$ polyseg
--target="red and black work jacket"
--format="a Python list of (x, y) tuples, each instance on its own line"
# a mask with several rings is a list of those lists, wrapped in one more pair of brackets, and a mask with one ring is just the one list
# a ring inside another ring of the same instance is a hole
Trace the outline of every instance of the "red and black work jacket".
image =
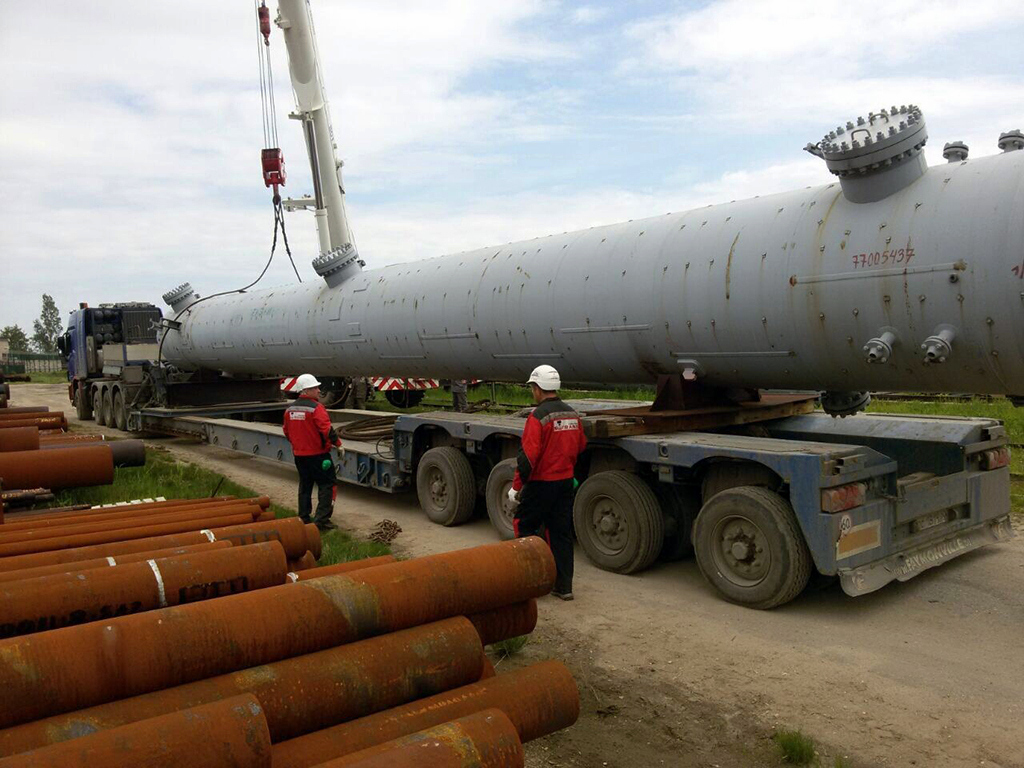
[(542, 401), (527, 418), (517, 459), (517, 468), (512, 487), (519, 491), (527, 481), (555, 481), (573, 478), (576, 459), (587, 445), (579, 415), (559, 399), (554, 398)]
[(290, 441), (294, 456), (307, 456), (328, 453), (331, 447), (339, 441), (325, 407), (316, 400), (301, 394), (284, 412), (284, 435)]

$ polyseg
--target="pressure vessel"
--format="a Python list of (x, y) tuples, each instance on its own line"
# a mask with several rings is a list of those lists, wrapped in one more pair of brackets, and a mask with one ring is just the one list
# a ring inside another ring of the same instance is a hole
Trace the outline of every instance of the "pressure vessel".
[(868, 390), (1024, 394), (1024, 151), (1015, 151), (1023, 142), (1003, 142), (1001, 154), (969, 159), (958, 149), (948, 164), (927, 168), (921, 150), (925, 137), (920, 109), (870, 113), (865, 137), (852, 121), (809, 149), (824, 159), (838, 181), (799, 190), (464, 252), (335, 277), (322, 257), (315, 265), (326, 281), (228, 295), (197, 303), (188, 284), (167, 295), (181, 327), (167, 332), (162, 355), (180, 367), (218, 369), (239, 374), (379, 375), (524, 380), (536, 364), (552, 363), (568, 383), (652, 383), (659, 374), (679, 374), (711, 386), (836, 391)]

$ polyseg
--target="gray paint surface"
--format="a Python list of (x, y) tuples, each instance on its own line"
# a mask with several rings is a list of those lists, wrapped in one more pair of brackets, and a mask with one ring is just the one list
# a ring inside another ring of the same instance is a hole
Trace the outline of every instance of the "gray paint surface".
[[(346, 375), (366, 374), (517, 380), (541, 362), (554, 364), (567, 382), (643, 383), (692, 365), (709, 385), (840, 390), (964, 391), (1019, 394), (1024, 392), (1024, 151), (931, 167), (919, 179), (881, 201), (857, 204), (845, 199), (838, 183), (365, 271), (335, 288), (310, 283), (228, 296), (201, 303), (181, 315), (182, 329), (168, 332), (163, 357), (184, 367), (212, 367), (235, 373)], [(922, 342), (947, 328), (953, 329), (952, 351), (942, 363), (925, 363)], [(892, 353), (884, 363), (868, 363), (864, 346), (887, 331), (892, 334)]]

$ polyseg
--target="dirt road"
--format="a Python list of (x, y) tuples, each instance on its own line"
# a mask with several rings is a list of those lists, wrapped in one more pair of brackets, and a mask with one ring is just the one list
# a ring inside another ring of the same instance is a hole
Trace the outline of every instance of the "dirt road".
[[(795, 728), (817, 739), (829, 757), (844, 756), (852, 766), (916, 766), (1024, 768), (1024, 666), (1019, 662), (1024, 640), (1024, 538), (971, 553), (915, 579), (854, 600), (835, 587), (808, 592), (793, 603), (771, 612), (750, 611), (720, 601), (705, 584), (692, 561), (660, 567), (630, 578), (594, 569), (578, 550), (575, 603), (542, 599), (539, 629), (526, 649), (510, 665), (553, 656), (568, 661), (580, 684), (584, 712), (577, 727), (538, 742), (528, 749), (530, 766), (778, 766), (768, 737), (776, 727)], [(428, 523), (411, 495), (394, 496), (341, 485), (335, 520), (361, 534), (383, 518), (395, 519), (404, 529), (395, 546), (415, 556), (497, 540), (485, 519), (451, 530)], [(161, 438), (152, 442), (292, 506), (296, 476), (290, 468), (208, 446)], [(45, 404), (74, 416), (59, 385), (14, 384), (13, 404)]]

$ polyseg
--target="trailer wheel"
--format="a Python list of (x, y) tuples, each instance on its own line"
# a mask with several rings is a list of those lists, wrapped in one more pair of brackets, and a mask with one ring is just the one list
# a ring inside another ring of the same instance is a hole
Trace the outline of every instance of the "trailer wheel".
[(122, 390), (119, 388), (114, 391), (112, 398), (112, 410), (110, 418), (118, 430), (126, 431), (127, 427), (127, 414), (124, 396)]
[(107, 426), (107, 414), (104, 407), (103, 391), (98, 387), (93, 387), (91, 400), (96, 423), (101, 426)]
[(431, 521), (448, 527), (466, 522), (472, 517), (476, 499), (476, 485), (472, 469), (467, 458), (456, 448), (446, 446), (433, 448), (425, 452), (419, 463), (416, 476), (417, 494), (421, 507)]
[(513, 522), (515, 507), (508, 499), (508, 492), (511, 487), (516, 469), (516, 459), (512, 458), (501, 461), (495, 465), (488, 475), (486, 486), (485, 495), (487, 513), (492, 525), (504, 541), (515, 537)]
[(93, 416), (92, 400), (85, 386), (79, 383), (75, 390), (74, 404), (77, 416), (80, 421), (85, 421), (92, 420)]
[(768, 610), (793, 600), (807, 585), (812, 567), (812, 561), (791, 505), (781, 495), (761, 487), (743, 486), (717, 492), (701, 509), (694, 528), (694, 542), (697, 563), (705, 579), (730, 601), (752, 608)]
[(600, 568), (619, 573), (632, 573), (645, 569), (656, 560), (662, 548), (664, 539), (664, 518), (657, 498), (652, 490), (640, 478), (629, 472), (616, 470), (600, 472), (587, 479), (578, 490), (573, 509), (573, 517), (577, 539), (588, 557)]
[(409, 408), (417, 406), (424, 398), (425, 394), (424, 390), (386, 390), (384, 394), (388, 402), (393, 406), (397, 408)]
[(656, 487), (656, 492), (666, 519), (666, 533), (659, 559), (666, 562), (675, 562), (693, 555), (692, 533), (693, 524), (700, 509), (700, 489), (660, 483)]

